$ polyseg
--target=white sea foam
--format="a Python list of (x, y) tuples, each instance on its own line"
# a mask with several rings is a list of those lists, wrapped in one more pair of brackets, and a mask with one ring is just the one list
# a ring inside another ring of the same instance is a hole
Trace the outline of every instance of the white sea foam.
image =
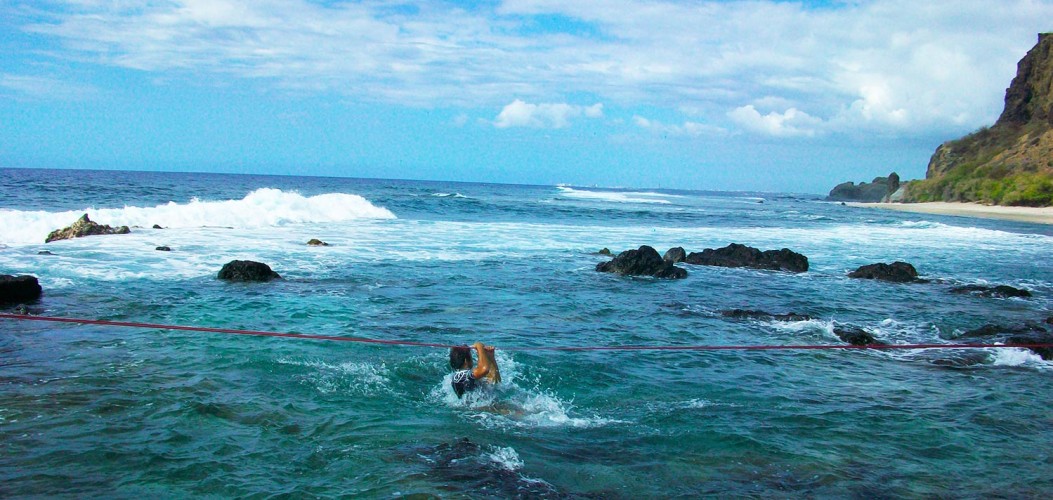
[(384, 364), (356, 362), (328, 363), (320, 360), (304, 359), (295, 359), (282, 357), (277, 359), (278, 364), (302, 367), (309, 369), (307, 374), (302, 377), (304, 382), (315, 387), (321, 393), (351, 392), (369, 395), (373, 395), (379, 392), (390, 392), (390, 373)]
[(303, 223), (327, 223), (366, 219), (395, 219), (395, 215), (385, 208), (377, 207), (361, 196), (343, 193), (330, 193), (307, 197), (295, 192), (286, 192), (279, 189), (261, 188), (238, 200), (206, 201), (194, 199), (187, 203), (171, 202), (153, 207), (93, 208), (61, 212), (27, 211), (0, 209), (0, 236), (5, 244), (41, 244), (51, 231), (68, 226), (86, 212), (94, 222), (110, 226), (151, 227), (156, 224), (168, 228), (226, 227), (244, 229), (269, 227)]
[(524, 464), (516, 451), (511, 447), (494, 447), (492, 452), (488, 456), (492, 461), (502, 468), (509, 471), (515, 471), (521, 469)]
[(671, 203), (667, 198), (677, 197), (674, 195), (665, 195), (660, 193), (650, 192), (629, 192), (595, 191), (577, 189), (565, 186), (558, 186), (562, 196), (570, 198), (587, 200), (626, 203), (667, 204)]
[(498, 350), (496, 358), (501, 369), (502, 382), (496, 386), (465, 393), (461, 399), (457, 397), (451, 386), (452, 373), (446, 374), (438, 385), (432, 388), (429, 398), (441, 401), (449, 407), (467, 409), (466, 417), (476, 421), (485, 428), (500, 429), (554, 427), (590, 428), (618, 423), (622, 421), (595, 416), (579, 416), (571, 404), (548, 392), (537, 388), (523, 388), (518, 383), (522, 377), (519, 365), (509, 356)]
[(994, 350), (993, 360), (992, 364), (995, 366), (1004, 366), (1017, 367), (1024, 366), (1040, 368), (1053, 368), (1053, 364), (1044, 360), (1037, 354), (1027, 349), (1021, 348), (999, 348)]

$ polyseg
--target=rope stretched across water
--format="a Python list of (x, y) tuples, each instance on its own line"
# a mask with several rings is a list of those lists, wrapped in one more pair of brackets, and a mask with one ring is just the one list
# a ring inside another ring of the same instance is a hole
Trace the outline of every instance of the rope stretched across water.
[[(967, 349), (990, 348), (1053, 348), (1053, 344), (948, 344), (926, 343), (924, 344), (872, 344), (862, 345), (840, 344), (792, 345), (625, 345), (603, 346), (513, 346), (499, 348), (508, 351), (730, 351), (872, 349), (886, 350), (905, 349)], [(132, 322), (10, 314), (0, 313), (0, 319), (81, 324), (121, 327), (187, 331), (310, 340), (349, 342), (371, 344), (448, 349), (456, 346), (448, 344), (358, 337), (276, 332), (225, 328)]]

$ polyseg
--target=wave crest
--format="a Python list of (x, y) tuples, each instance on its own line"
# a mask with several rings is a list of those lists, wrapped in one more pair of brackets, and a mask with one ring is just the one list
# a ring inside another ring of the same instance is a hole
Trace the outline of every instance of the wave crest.
[(68, 226), (86, 212), (93, 221), (106, 225), (151, 227), (156, 224), (168, 228), (191, 228), (213, 226), (239, 228), (257, 228), (290, 224), (336, 222), (360, 219), (396, 219), (395, 215), (385, 208), (376, 206), (361, 196), (347, 193), (329, 193), (306, 197), (296, 192), (288, 192), (272, 188), (260, 188), (239, 200), (203, 201), (196, 198), (187, 203), (171, 202), (153, 207), (87, 208), (83, 210), (58, 212), (6, 210), (0, 208), (0, 232), (6, 244), (41, 244), (50, 231)]

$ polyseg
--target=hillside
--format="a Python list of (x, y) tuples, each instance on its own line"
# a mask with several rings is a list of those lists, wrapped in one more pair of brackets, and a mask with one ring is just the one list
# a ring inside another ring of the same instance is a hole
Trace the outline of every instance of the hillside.
[(938, 147), (929, 162), (925, 180), (911, 182), (905, 187), (904, 202), (960, 201), (1019, 206), (1053, 206), (1053, 32), (1038, 35), (1038, 43), (1018, 62), (1018, 72), (1005, 94), (1005, 108), (996, 123), (957, 140), (946, 142)]

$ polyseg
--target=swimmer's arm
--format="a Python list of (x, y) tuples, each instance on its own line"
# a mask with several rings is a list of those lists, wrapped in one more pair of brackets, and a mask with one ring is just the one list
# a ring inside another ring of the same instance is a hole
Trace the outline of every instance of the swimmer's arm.
[(477, 379), (485, 377), (492, 383), (497, 383), (501, 381), (500, 373), (494, 355), (494, 346), (485, 346), (482, 342), (477, 342), (472, 346), (476, 349), (479, 361), (477, 366), (472, 375)]

